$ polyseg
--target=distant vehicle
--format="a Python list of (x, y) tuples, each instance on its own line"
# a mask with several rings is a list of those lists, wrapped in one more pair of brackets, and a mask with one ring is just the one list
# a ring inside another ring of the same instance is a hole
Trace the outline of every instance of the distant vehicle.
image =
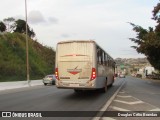
[(154, 70), (155, 71), (154, 67), (148, 66), (149, 67), (145, 67), (144, 73), (145, 71), (145, 76), (152, 75), (153, 75)]
[(125, 78), (125, 75), (124, 74), (120, 74), (119, 77), (121, 78)]
[(48, 75), (44, 77), (43, 80), (44, 85), (50, 84), (54, 85), (55, 83), (55, 79), (56, 81), (55, 75)]
[(108, 54), (94, 41), (86, 41), (82, 40), (80, 41), (66, 41), (60, 42), (57, 44), (56, 53), (56, 62), (55, 66), (56, 66), (55, 70), (56, 80), (56, 84), (57, 88), (64, 88), (73, 89), (76, 91), (74, 92), (79, 92), (83, 90), (88, 90), (101, 89), (103, 93), (107, 91), (107, 87), (108, 85), (112, 85), (114, 81), (115, 67), (115, 62), (112, 57)]

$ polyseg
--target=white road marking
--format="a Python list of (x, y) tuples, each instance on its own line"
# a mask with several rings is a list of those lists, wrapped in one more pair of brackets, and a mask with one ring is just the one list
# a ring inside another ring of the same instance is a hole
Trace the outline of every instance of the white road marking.
[(104, 117), (100, 120), (117, 120), (110, 117)]
[(117, 97), (128, 98), (133, 97), (131, 96), (125, 96), (117, 95)]
[(103, 114), (102, 110), (103, 111), (106, 111), (109, 106), (112, 102), (118, 93), (125, 83), (125, 81), (124, 81), (114, 94), (106, 103), (99, 111), (101, 112), (98, 112), (96, 116), (101, 116), (99, 117), (95, 117), (91, 120), (100, 120), (100, 119)]
[(115, 100), (113, 101), (118, 102), (131, 105), (143, 103), (145, 102), (141, 101), (129, 102), (119, 100)]
[(121, 93), (126, 93), (124, 91), (120, 91), (122, 92), (118, 92)]
[(127, 109), (126, 109), (113, 106), (110, 106), (110, 108), (115, 110), (122, 111), (132, 111)]
[(160, 111), (160, 109), (158, 108), (156, 108), (154, 109), (148, 111)]

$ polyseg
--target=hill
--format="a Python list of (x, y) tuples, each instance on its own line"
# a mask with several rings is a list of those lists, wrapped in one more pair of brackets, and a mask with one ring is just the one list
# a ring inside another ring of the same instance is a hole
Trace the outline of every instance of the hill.
[[(24, 34), (16, 33), (6, 33), (4, 34), (0, 34), (0, 82), (3, 81), (26, 80), (26, 39)], [(30, 68), (29, 66), (30, 75), (30, 79), (41, 79), (47, 74), (52, 74), (54, 71), (55, 51), (51, 48), (46, 46), (44, 46), (36, 41), (32, 40), (33, 39), (28, 39), (29, 41), (29, 62)]]

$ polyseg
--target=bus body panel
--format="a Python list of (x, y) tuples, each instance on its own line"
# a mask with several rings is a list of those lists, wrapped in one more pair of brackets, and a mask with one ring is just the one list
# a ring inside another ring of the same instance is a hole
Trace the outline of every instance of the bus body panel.
[(57, 80), (57, 87), (68, 88), (73, 88), (77, 87), (82, 88), (90, 88), (94, 86), (90, 84), (94, 83), (90, 81), (92, 69), (93, 66), (94, 68), (93, 60), (95, 57), (93, 53), (94, 45), (94, 43), (82, 42), (69, 42), (67, 43), (61, 43), (57, 45), (57, 48), (58, 54), (56, 54), (56, 62), (57, 60), (56, 67), (58, 68), (59, 76), (59, 80)]
[[(106, 80), (108, 85), (113, 83), (113, 78), (114, 74), (113, 70), (109, 68), (106, 64), (108, 62), (103, 60), (104, 62), (99, 64), (99, 61), (102, 61), (102, 58), (100, 58), (98, 54), (97, 54), (100, 48), (98, 47), (97, 49), (97, 44), (93, 41), (67, 41), (65, 42), (60, 42), (57, 44), (56, 53), (56, 64), (55, 66), (57, 70), (58, 74), (58, 79), (56, 79), (56, 84), (57, 88), (61, 88), (80, 89), (95, 89), (102, 88), (105, 86)], [(96, 76), (92, 81), (91, 79), (93, 72), (92, 68), (93, 69), (95, 69)], [(105, 58), (103, 54), (103, 59)]]

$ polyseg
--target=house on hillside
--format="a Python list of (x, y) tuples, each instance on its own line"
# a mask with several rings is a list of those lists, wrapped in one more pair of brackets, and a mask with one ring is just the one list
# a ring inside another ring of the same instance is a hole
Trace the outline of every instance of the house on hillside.
[(152, 76), (154, 72), (155, 73), (156, 72), (154, 68), (155, 67), (153, 67), (149, 65), (148, 66), (144, 66), (144, 67), (139, 69), (137, 72), (137, 74), (141, 75), (143, 79), (144, 78), (147, 78), (148, 76)]

